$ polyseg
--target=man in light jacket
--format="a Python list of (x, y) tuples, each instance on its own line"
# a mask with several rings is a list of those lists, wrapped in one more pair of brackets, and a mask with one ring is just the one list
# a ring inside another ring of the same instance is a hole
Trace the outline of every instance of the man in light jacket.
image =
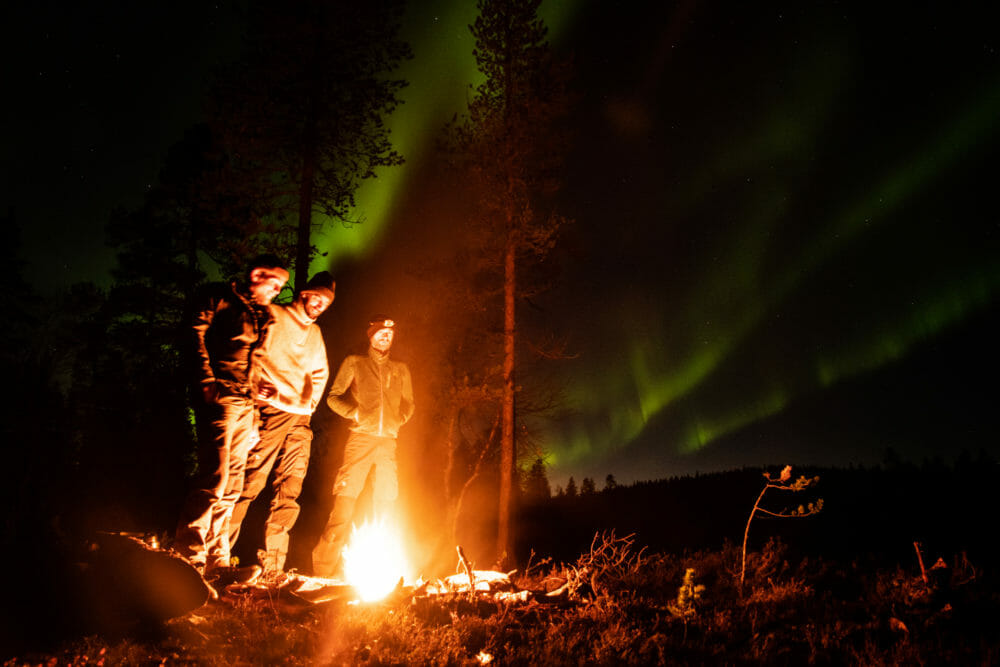
[(283, 573), (288, 550), (289, 532), (301, 511), (298, 502), (309, 461), (312, 437), (310, 420), (323, 394), (329, 375), (327, 356), (321, 330), (315, 321), (331, 304), (335, 297), (335, 282), (330, 274), (325, 271), (314, 276), (289, 305), (271, 304), (270, 309), (274, 321), (261, 351), (260, 370), (256, 396), (259, 413), (259, 439), (248, 456), (243, 491), (234, 508), (230, 526), (230, 542), (235, 543), (239, 536), (241, 525), (250, 505), (264, 488), (273, 469), (272, 489), (274, 493), (265, 527), (265, 548), (259, 555), (265, 579), (277, 578)]
[(348, 356), (341, 365), (327, 397), (327, 402), (333, 411), (352, 422), (343, 461), (334, 483), (334, 505), (324, 531), (312, 555), (314, 576), (339, 577), (342, 551), (346, 543), (357, 498), (363, 489), (369, 473), (374, 473), (373, 490), (374, 509), (377, 516), (387, 512), (398, 495), (396, 459), (396, 440), (400, 427), (408, 421), (414, 412), (414, 404), (411, 377), (407, 364), (389, 359), (389, 352), (394, 339), (396, 323), (382, 314), (371, 318), (367, 331), (369, 346), (367, 354)]

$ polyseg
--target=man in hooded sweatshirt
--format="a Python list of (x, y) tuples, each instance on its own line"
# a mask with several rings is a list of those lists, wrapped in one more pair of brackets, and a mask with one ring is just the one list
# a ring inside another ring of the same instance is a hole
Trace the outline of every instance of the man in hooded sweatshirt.
[(265, 526), (265, 548), (259, 555), (265, 579), (279, 578), (284, 571), (290, 532), (300, 512), (298, 501), (309, 462), (312, 437), (310, 419), (322, 397), (329, 375), (327, 356), (321, 330), (315, 321), (334, 301), (336, 284), (329, 272), (324, 271), (315, 275), (289, 305), (271, 304), (270, 309), (274, 321), (262, 349), (256, 398), (259, 411), (259, 439), (248, 456), (243, 491), (234, 508), (230, 526), (230, 541), (233, 545), (239, 537), (241, 525), (250, 505), (263, 490), (273, 469), (272, 488), (274, 492)]
[(377, 315), (370, 320), (366, 331), (370, 345), (366, 354), (348, 356), (341, 365), (328, 393), (327, 401), (332, 410), (352, 423), (345, 448), (344, 459), (334, 482), (334, 505), (324, 531), (312, 554), (313, 575), (325, 577), (341, 576), (341, 555), (347, 540), (357, 498), (363, 489), (369, 474), (374, 473), (372, 489), (375, 514), (380, 515), (388, 511), (398, 495), (396, 456), (396, 440), (400, 427), (408, 421), (415, 410), (410, 372), (406, 364), (389, 358), (389, 352), (394, 339), (396, 323), (385, 315)]

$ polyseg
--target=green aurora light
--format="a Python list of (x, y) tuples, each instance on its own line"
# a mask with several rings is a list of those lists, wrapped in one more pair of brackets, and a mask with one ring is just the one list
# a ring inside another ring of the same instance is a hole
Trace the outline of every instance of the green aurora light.
[[(421, 164), (423, 154), (434, 149), (435, 141), (452, 115), (464, 112), (469, 87), (480, 84), (482, 76), (478, 71), (472, 54), (474, 43), (469, 27), (475, 20), (478, 13), (474, 2), (455, 2), (451, 0), (438, 0), (434, 2), (409, 3), (403, 21), (402, 36), (412, 47), (414, 57), (402, 65), (395, 76), (409, 82), (400, 95), (402, 102), (387, 122), (395, 148), (405, 157), (406, 163), (400, 167), (379, 170), (377, 177), (363, 182), (355, 195), (356, 205), (350, 217), (362, 224), (346, 224), (317, 215), (313, 216), (319, 230), (312, 240), (320, 252), (311, 263), (310, 272), (335, 269), (343, 259), (362, 259), (380, 244), (393, 213), (395, 202)], [(550, 0), (541, 4), (539, 15), (549, 29), (550, 40), (555, 44), (572, 17), (574, 5), (566, 0)]]
[[(707, 385), (726, 383), (724, 364), (768, 318), (779, 316), (783, 305), (817, 273), (837, 266), (867, 236), (899, 224), (903, 209), (972, 154), (1000, 115), (1000, 85), (980, 93), (937, 137), (905, 159), (862, 198), (830, 216), (811, 242), (776, 272), (765, 273), (761, 263), (773, 231), (784, 223), (793, 188), (771, 183), (771, 191), (753, 204), (754, 213), (715, 250), (718, 260), (707, 266), (687, 300), (670, 319), (690, 327), (685, 333), (647, 320), (652, 300), (634, 297), (623, 302), (618, 314), (629, 332), (627, 362), (574, 383), (569, 402), (586, 417), (552, 434), (550, 464), (561, 470), (599, 459), (634, 442), (655, 416), (673, 411), (678, 424), (672, 446), (679, 454), (691, 454), (723, 436), (781, 412), (794, 398), (903, 359), (916, 346), (991, 305), (1000, 288), (1000, 266), (987, 256), (944, 277), (921, 278), (921, 266), (912, 266), (905, 297), (882, 307), (878, 321), (811, 352), (812, 377), (789, 371), (786, 378), (774, 378), (775, 369), (756, 378), (756, 388), (733, 399), (710, 398)], [(713, 168), (692, 179), (692, 186), (675, 188), (684, 194), (682, 208), (694, 209), (711, 194), (711, 182), (738, 174), (742, 169), (808, 150), (826, 118), (815, 113), (810, 124), (772, 124)], [(830, 59), (824, 75), (810, 79), (830, 84), (829, 88), (813, 87), (797, 107), (820, 109), (833, 100), (836, 87), (848, 72)]]

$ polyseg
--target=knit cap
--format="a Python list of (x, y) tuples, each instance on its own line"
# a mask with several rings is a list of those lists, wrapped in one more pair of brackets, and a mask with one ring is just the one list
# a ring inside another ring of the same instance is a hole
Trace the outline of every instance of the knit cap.
[(314, 275), (308, 282), (302, 292), (310, 292), (322, 295), (333, 301), (335, 297), (335, 288), (336, 284), (331, 274), (327, 271), (323, 271)]

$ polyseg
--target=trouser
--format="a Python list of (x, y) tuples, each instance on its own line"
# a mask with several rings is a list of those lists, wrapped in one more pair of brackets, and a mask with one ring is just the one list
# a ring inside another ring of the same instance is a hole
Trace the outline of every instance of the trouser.
[(181, 555), (197, 566), (209, 568), (228, 565), (230, 556), (229, 523), (233, 508), (243, 486), (245, 465), (251, 445), (254, 422), (254, 407), (250, 398), (239, 396), (222, 396), (212, 403), (199, 405), (196, 414), (198, 437), (198, 481), (186, 500), (178, 520), (174, 548)]
[(259, 441), (251, 450), (247, 460), (244, 484), (241, 495), (235, 504), (229, 526), (230, 545), (235, 544), (240, 534), (241, 526), (250, 505), (263, 490), (272, 471), (274, 472), (272, 487), (274, 493), (265, 527), (265, 553), (262, 564), (266, 571), (283, 572), (288, 550), (289, 534), (300, 512), (298, 501), (308, 466), (312, 436), (309, 416), (290, 413), (266, 405), (260, 408)]
[(330, 516), (318, 543), (312, 553), (313, 575), (323, 577), (333, 577), (339, 575), (342, 554), (347, 540), (356, 503), (356, 498), (339, 495), (335, 498)]
[(397, 472), (395, 455), (396, 441), (392, 438), (386, 438), (351, 432), (345, 447), (344, 461), (334, 482), (334, 505), (325, 528), (312, 554), (313, 574), (317, 576), (331, 577), (339, 574), (343, 549), (348, 539), (357, 497), (361, 492), (370, 473), (374, 473), (373, 488), (373, 503), (376, 516), (381, 516), (390, 509), (398, 494)]

